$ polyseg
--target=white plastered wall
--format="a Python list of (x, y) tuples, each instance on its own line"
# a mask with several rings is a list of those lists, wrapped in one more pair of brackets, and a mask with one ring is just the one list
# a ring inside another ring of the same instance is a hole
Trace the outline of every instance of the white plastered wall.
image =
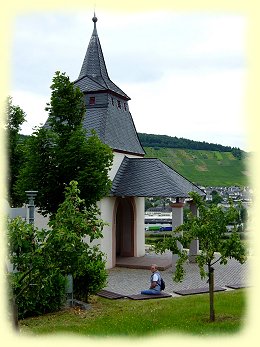
[[(96, 241), (95, 243), (100, 245), (100, 250), (106, 254), (106, 268), (108, 269), (114, 267), (113, 260), (113, 240), (115, 243), (113, 232), (113, 219), (115, 216), (114, 212), (116, 197), (105, 197), (98, 203), (101, 213), (100, 217), (104, 222), (108, 223), (103, 230), (103, 238)], [(136, 220), (135, 233), (135, 256), (138, 257), (145, 255), (145, 245), (144, 222), (144, 209), (145, 199), (141, 197), (136, 197), (135, 200), (136, 215), (135, 216)], [(126, 155), (122, 153), (114, 152), (113, 165), (109, 173), (109, 178), (113, 180), (125, 156)], [(130, 155), (126, 156), (130, 158), (135, 158), (140, 156)]]
[(145, 231), (144, 217), (145, 199), (142, 197), (137, 197), (135, 198), (136, 212), (136, 227), (135, 234), (136, 232), (135, 245), (135, 256), (137, 257), (144, 256), (145, 254)]
[(116, 199), (117, 198), (111, 197), (107, 197), (103, 199), (102, 199), (100, 207), (101, 213), (101, 219), (105, 222), (109, 224), (105, 226), (103, 230), (103, 237), (100, 242), (101, 246), (100, 248), (102, 252), (106, 254), (106, 268), (112, 268), (113, 266), (113, 227), (114, 207)]

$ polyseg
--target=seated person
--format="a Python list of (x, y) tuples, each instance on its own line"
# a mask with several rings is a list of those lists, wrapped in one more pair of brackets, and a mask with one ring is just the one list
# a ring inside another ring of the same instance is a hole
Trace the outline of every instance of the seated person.
[(160, 285), (161, 281), (161, 276), (158, 270), (157, 271), (157, 266), (156, 264), (152, 264), (150, 269), (151, 269), (152, 274), (150, 279), (151, 285), (150, 283), (150, 288), (147, 290), (145, 290), (141, 291), (141, 294), (147, 294), (152, 295), (157, 294), (161, 294), (161, 289)]

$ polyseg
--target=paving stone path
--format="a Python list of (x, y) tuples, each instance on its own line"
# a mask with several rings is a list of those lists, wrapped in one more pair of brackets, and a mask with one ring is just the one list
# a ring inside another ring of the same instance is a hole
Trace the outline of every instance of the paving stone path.
[[(108, 284), (104, 289), (126, 295), (138, 294), (143, 289), (149, 288), (150, 271), (142, 269), (134, 269), (115, 267), (115, 268), (108, 270)], [(249, 266), (248, 262), (241, 264), (234, 259), (230, 259), (226, 265), (221, 265), (218, 263), (214, 264), (215, 282), (215, 286), (225, 287), (228, 285), (241, 284), (248, 285), (248, 271)], [(173, 272), (172, 267), (160, 272), (166, 283), (165, 292), (169, 293), (175, 296), (174, 290), (190, 289), (203, 287), (207, 287), (207, 278), (201, 281), (198, 265), (191, 263), (186, 263), (184, 267), (186, 272), (183, 282), (177, 283), (172, 281)], [(228, 287), (227, 290), (231, 290)]]

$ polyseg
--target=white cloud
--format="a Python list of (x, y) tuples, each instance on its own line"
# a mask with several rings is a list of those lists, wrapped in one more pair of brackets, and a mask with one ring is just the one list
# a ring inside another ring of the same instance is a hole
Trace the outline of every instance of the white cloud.
[(44, 96), (36, 93), (19, 90), (13, 91), (12, 96), (13, 100), (12, 101), (13, 105), (19, 105), (23, 110), (26, 114), (26, 122), (22, 126), (21, 133), (27, 135), (31, 134), (34, 127), (44, 124), (47, 119), (48, 115), (44, 110), (46, 106), (46, 102), (48, 102)]
[(133, 99), (130, 103), (130, 109), (133, 115), (136, 127), (139, 132), (143, 132), (159, 134), (166, 134), (172, 136), (183, 137), (196, 140), (221, 143), (232, 146), (244, 146), (243, 140), (237, 145), (237, 138), (235, 134), (243, 135), (244, 121), (244, 95), (245, 77), (243, 71), (239, 70), (231, 70), (223, 71), (209, 70), (195, 72), (175, 71), (170, 74), (166, 75), (157, 83), (153, 84), (140, 83), (125, 85), (123, 89), (128, 91), (128, 95)]
[[(226, 14), (173, 12), (117, 13), (99, 11), (97, 28), (110, 78), (131, 97), (130, 108), (138, 132), (157, 133), (203, 141), (214, 142), (246, 149), (244, 142), (244, 100), (246, 67), (245, 54), (245, 41), (246, 21), (243, 16)], [(47, 115), (44, 108), (49, 99), (51, 80), (56, 70), (65, 71), (73, 81), (78, 76), (93, 29), (92, 13), (67, 13), (35, 13), (30, 16), (22, 16), (17, 18), (14, 35), (12, 87), (14, 100), (27, 112), (28, 121), (23, 130), (29, 134), (31, 127), (45, 122)]]

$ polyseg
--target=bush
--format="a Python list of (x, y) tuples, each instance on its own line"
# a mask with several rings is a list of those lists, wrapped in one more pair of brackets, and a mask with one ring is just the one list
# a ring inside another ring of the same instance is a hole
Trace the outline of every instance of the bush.
[(31, 276), (26, 277), (22, 283), (18, 283), (22, 275), (19, 273), (10, 274), (10, 281), (9, 281), (16, 299), (16, 303), (18, 310), (18, 319), (34, 316), (57, 311), (62, 307), (65, 301), (65, 278), (57, 269), (48, 269), (43, 272), (38, 269), (35, 269)]
[(10, 261), (13, 265), (16, 272), (10, 273), (8, 277), (11, 295), (11, 299), (15, 301), (18, 311), (18, 318), (22, 318), (54, 311), (60, 309), (64, 302), (65, 284), (65, 279), (58, 268), (52, 263), (48, 253), (44, 246), (50, 232), (45, 230), (40, 230), (31, 224), (28, 224), (19, 217), (8, 222), (8, 240)]
[[(88, 297), (103, 288), (106, 283), (106, 275), (104, 255), (97, 246), (91, 245), (91, 242), (101, 237), (104, 222), (96, 217), (100, 214), (98, 208), (94, 205), (86, 208), (85, 201), (79, 198), (80, 192), (77, 188), (77, 182), (73, 181), (66, 189), (64, 202), (59, 206), (58, 210), (49, 223), (50, 230), (40, 230), (32, 225), (28, 224), (19, 217), (9, 221), (8, 228), (9, 258), (17, 273), (10, 275), (10, 286), (13, 291), (13, 301), (17, 306), (19, 318), (51, 312), (60, 309), (65, 299), (65, 287), (67, 275), (71, 274), (74, 280), (75, 294), (81, 300), (88, 301)], [(83, 241), (87, 236), (89, 243)]]
[(75, 274), (73, 280), (73, 284), (74, 288), (73, 290), (75, 298), (82, 301), (87, 302), (89, 301), (89, 295), (95, 294), (103, 288), (106, 284), (107, 276), (107, 272), (105, 269), (105, 263), (102, 258), (102, 254), (100, 252), (97, 254), (95, 254), (95, 257), (87, 257), (86, 261), (81, 269), (81, 271)]

